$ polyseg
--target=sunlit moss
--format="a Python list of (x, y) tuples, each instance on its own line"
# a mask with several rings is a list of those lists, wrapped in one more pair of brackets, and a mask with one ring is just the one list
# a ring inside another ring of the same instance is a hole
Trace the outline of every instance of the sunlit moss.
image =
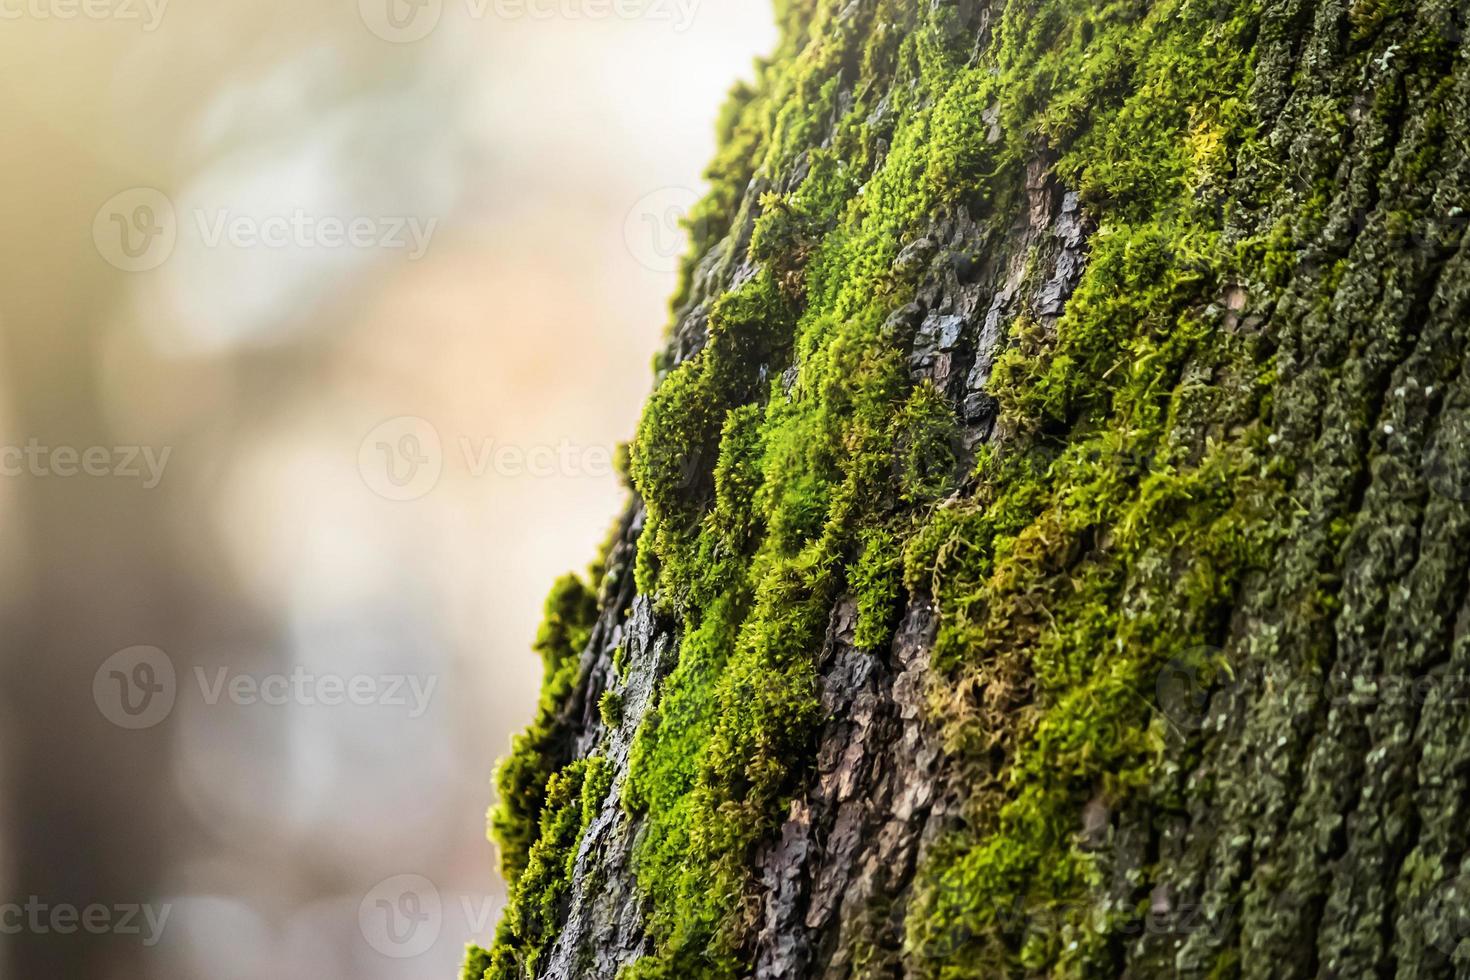
[(544, 675), (541, 699), (533, 725), (513, 738), (511, 754), (502, 761), (496, 775), (497, 803), (489, 815), (491, 834), (499, 849), (502, 873), (508, 882), (515, 882), (525, 869), (528, 854), (537, 837), (539, 817), (545, 805), (547, 783), (555, 772), (571, 761), (571, 736), (568, 721), (560, 715), (577, 682), (578, 662), (596, 616), (596, 595), (576, 576), (568, 575), (557, 582), (546, 602), (544, 618), (534, 645), (543, 662)]
[[(1006, 2), (993, 6), (985, 35), (958, 3), (791, 1), (776, 5), (784, 32), (779, 52), (731, 100), (676, 307), (693, 296), (696, 265), (743, 219), (754, 221), (749, 254), (722, 256), (728, 272), (746, 260), (755, 271), (712, 302), (707, 346), (679, 366), (666, 357), (630, 452), (630, 474), (649, 516), (639, 545), (638, 586), (679, 623), (679, 658), (635, 736), (624, 806), (646, 825), (634, 858), (654, 951), (627, 969), (624, 980), (731, 978), (747, 974), (753, 924), (751, 854), (772, 835), (809, 774), (820, 717), (816, 658), (838, 599), (856, 603), (855, 645), (880, 652), (908, 601), (932, 602), (937, 618), (929, 712), (956, 771), (979, 773), (953, 829), (932, 844), (915, 881), (903, 950), (878, 950), (876, 937), (859, 935), (856, 963), (902, 963), (906, 976), (951, 979), (1025, 974), (1115, 976), (1118, 936), (1138, 909), (1084, 903), (1100, 886), (1096, 856), (1078, 843), (1079, 812), (1093, 798), (1120, 809), (1150, 790), (1169, 734), (1151, 698), (1158, 671), (1181, 651), (1217, 645), (1240, 590), (1283, 547), (1296, 461), (1271, 449), (1286, 390), (1269, 340), (1236, 327), (1220, 306), (1226, 294), (1268, 309), (1297, 271), (1301, 243), (1337, 221), (1335, 187), (1346, 115), (1338, 98), (1308, 102), (1297, 148), (1279, 147), (1261, 132), (1261, 108), (1279, 104), (1291, 66), (1257, 61), (1264, 14), (1252, 0), (1162, 0), (1154, 3)], [(951, 396), (909, 376), (905, 338), (884, 331), (892, 313), (913, 300), (922, 272), (896, 262), (903, 247), (960, 207), (1001, 247), (1028, 206), (1027, 171), (1039, 164), (1080, 199), (1093, 226), (1085, 270), (1059, 319), (1025, 307), (1010, 321), (988, 385), (999, 419), (988, 444), (966, 447)], [(1437, 168), (1447, 115), (1431, 109), (1415, 123), (1439, 135), (1402, 163), (1402, 181)], [(1367, 38), (1405, 12), (1402, 3), (1357, 3), (1346, 15), (1355, 37)], [(1326, 308), (1352, 271), (1342, 257), (1324, 264), (1307, 304)], [(1299, 612), (1322, 620), (1340, 600), (1313, 579)], [(1322, 531), (1322, 548), (1334, 553), (1350, 541), (1352, 522), (1342, 514)], [(1385, 86), (1355, 111), (1389, 119), (1397, 90)], [(1396, 57), (1447, 58), (1432, 31)], [(555, 768), (525, 775), (521, 813), (542, 809), (530, 787)], [(1423, 215), (1407, 210), (1385, 233), (1404, 238)], [(1212, 967), (1222, 978), (1240, 967), (1232, 953)], [(1241, 212), (1267, 213), (1247, 234)]]

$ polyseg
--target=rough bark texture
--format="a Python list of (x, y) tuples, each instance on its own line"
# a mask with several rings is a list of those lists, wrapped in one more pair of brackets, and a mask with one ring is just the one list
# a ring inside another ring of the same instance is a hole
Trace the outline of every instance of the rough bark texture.
[(494, 822), (514, 900), (491, 949), (470, 951), (465, 978), (845, 977), (1470, 977), (1470, 381), (1463, 356), (1470, 323), (1470, 153), (1463, 9), (1444, 2), (1281, 0), (1093, 4), (1074, 0), (792, 0), (777, 5), (785, 40), (756, 83), (733, 96), (654, 395), (630, 452), (633, 498), (589, 584), (559, 584), (539, 646), (549, 673), (540, 717), (502, 768)]

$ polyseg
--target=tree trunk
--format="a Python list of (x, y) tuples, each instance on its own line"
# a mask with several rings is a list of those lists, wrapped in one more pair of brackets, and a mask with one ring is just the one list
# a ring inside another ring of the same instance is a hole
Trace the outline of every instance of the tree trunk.
[(514, 897), (490, 950), (471, 949), (466, 978), (1433, 977), (1470, 976), (1470, 381), (1463, 358), (1470, 317), (1465, 11), (1441, 0), (1193, 0), (1108, 4), (1077, 0), (784, 0), (781, 47), (729, 104), (656, 386), (628, 455), (633, 498), (590, 581), (558, 584), (539, 643), (549, 678), (539, 718), (502, 767), (493, 825)]

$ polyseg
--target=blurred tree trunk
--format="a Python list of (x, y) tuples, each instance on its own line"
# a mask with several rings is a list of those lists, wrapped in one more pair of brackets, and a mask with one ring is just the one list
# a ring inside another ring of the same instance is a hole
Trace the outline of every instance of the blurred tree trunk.
[[(189, 605), (188, 590), (174, 577), (168, 481), (149, 491), (139, 479), (33, 473), (4, 475), (5, 539), (3, 619), (3, 729), (0, 839), (6, 855), (0, 902), (43, 905), (40, 930), (28, 925), (3, 939), (9, 977), (143, 978), (150, 975), (138, 935), (97, 934), (80, 927), (66, 935), (50, 925), (51, 908), (156, 903), (157, 872), (170, 832), (170, 727), (131, 731), (113, 725), (93, 699), (93, 676), (112, 653), (141, 643), (168, 648)], [(105, 262), (91, 240), (95, 208), (128, 182), (124, 175), (99, 172), (96, 162), (42, 118), (12, 114), (0, 160), (16, 192), (0, 195), (5, 231), (0, 277), (0, 374), (3, 378), (3, 445), (89, 448), (139, 444), (139, 434), (116, 430), (108, 415), (103, 385), (107, 312), (128, 278)]]

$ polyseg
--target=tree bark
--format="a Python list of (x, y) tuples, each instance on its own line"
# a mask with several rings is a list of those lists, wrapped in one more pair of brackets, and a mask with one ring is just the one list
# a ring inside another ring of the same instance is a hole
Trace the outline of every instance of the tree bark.
[(792, 0), (778, 5), (784, 41), (756, 82), (732, 96), (655, 391), (631, 449), (632, 501), (586, 589), (597, 593), (579, 622), (551, 603), (562, 679), (510, 765), (548, 778), (503, 778), (495, 823), (512, 879), (512, 903), (491, 950), (471, 950), (466, 978), (701, 977), (1470, 977), (1470, 606), (1470, 383), (1464, 357), (1469, 303), (1466, 11), (1450, 4), (1284, 0), (1091, 4), (1066, 0)]

